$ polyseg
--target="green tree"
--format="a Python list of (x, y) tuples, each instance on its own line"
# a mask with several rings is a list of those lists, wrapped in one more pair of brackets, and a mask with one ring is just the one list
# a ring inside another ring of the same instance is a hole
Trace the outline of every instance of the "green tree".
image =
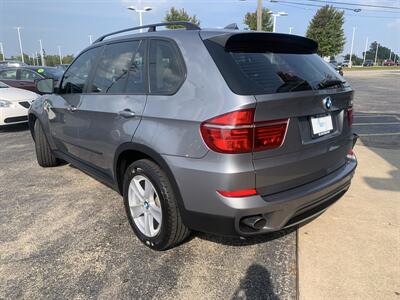
[[(165, 22), (182, 21), (186, 21), (191, 22), (199, 26), (200, 25), (200, 21), (201, 20), (197, 19), (196, 15), (190, 16), (183, 8), (181, 9), (176, 9), (175, 7), (171, 7), (169, 11), (167, 12), (165, 17), (163, 21)], [(166, 26), (167, 28), (172, 29), (180, 28), (183, 26), (172, 25), (174, 26)]]
[(335, 56), (342, 52), (344, 47), (345, 41), (345, 37), (343, 28), (344, 20), (344, 11), (340, 11), (331, 6), (327, 5), (318, 10), (309, 25), (306, 34), (307, 37), (317, 41), (319, 45), (318, 50), (318, 54), (322, 56)]
[[(380, 44), (376, 41), (375, 41), (370, 44), (369, 50), (367, 50), (366, 55), (366, 59), (368, 59), (375, 60), (376, 50), (378, 44), (377, 63), (378, 65), (382, 64), (384, 59), (389, 59), (390, 56), (394, 61), (397, 54), (395, 54), (392, 50), (392, 49), (386, 47)], [(364, 56), (364, 51), (363, 54)]]
[[(273, 28), (273, 22), (272, 17), (269, 10), (265, 8), (263, 8), (262, 15), (262, 31), (267, 31), (271, 32)], [(257, 28), (257, 13), (255, 12), (253, 13), (247, 12), (244, 19), (244, 25), (245, 23), (248, 27), (248, 28), (252, 30), (256, 30)]]

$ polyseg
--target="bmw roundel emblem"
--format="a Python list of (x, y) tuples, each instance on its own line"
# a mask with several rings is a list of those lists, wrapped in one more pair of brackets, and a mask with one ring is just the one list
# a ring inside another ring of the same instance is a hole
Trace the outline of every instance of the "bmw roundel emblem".
[(332, 101), (331, 97), (327, 97), (323, 99), (323, 105), (326, 110), (330, 110), (332, 106)]

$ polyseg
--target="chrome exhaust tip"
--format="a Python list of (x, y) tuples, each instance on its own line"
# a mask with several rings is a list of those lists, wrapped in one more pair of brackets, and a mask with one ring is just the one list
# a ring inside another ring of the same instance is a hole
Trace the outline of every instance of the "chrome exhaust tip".
[(266, 226), (266, 219), (260, 215), (261, 216), (256, 216), (246, 217), (241, 220), (241, 223), (251, 228), (256, 230), (260, 230)]

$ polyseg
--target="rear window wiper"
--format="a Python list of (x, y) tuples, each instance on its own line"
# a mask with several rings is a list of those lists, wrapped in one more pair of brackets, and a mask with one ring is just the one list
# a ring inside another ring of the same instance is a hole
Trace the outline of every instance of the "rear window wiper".
[(324, 79), (317, 85), (318, 89), (322, 89), (334, 86), (341, 85), (347, 82), (337, 79)]

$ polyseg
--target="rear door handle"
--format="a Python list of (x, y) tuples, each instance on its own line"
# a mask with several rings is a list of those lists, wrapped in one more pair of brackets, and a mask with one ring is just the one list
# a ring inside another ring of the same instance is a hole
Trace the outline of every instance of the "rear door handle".
[(129, 109), (125, 109), (125, 110), (120, 111), (118, 114), (123, 117), (126, 118), (130, 118), (135, 117), (135, 112), (133, 112), (133, 111)]

